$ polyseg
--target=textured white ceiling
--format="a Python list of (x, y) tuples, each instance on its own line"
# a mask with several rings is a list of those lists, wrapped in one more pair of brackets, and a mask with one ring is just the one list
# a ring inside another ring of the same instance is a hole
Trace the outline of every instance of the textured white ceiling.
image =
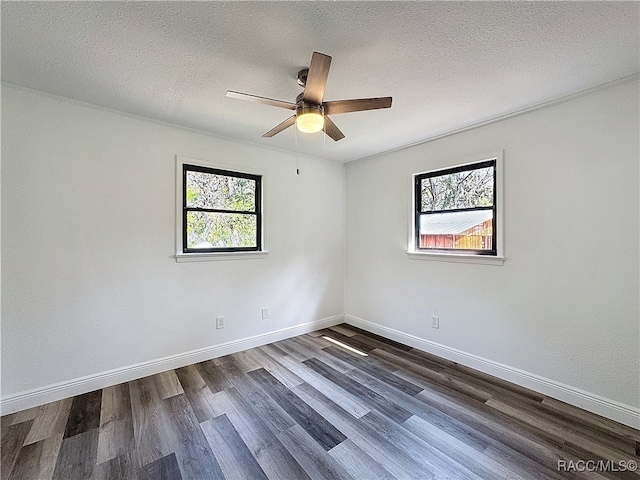
[[(247, 142), (346, 162), (394, 149), (638, 73), (640, 53), (639, 2), (219, 2), (2, 2), (2, 81)], [(332, 118), (347, 137), (336, 143), (320, 134), (297, 134), (293, 127), (269, 140), (260, 136), (290, 115), (289, 111), (224, 97), (228, 89), (294, 102), (300, 90), (294, 77), (299, 69), (307, 66), (314, 50), (333, 56), (325, 100), (383, 96), (393, 96), (392, 109), (336, 115)]]

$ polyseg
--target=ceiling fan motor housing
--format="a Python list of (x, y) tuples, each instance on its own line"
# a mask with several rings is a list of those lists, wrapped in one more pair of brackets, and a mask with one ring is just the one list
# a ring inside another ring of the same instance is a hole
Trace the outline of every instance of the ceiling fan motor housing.
[(304, 88), (306, 85), (309, 71), (308, 67), (304, 69), (300, 70), (297, 75), (297, 84)]

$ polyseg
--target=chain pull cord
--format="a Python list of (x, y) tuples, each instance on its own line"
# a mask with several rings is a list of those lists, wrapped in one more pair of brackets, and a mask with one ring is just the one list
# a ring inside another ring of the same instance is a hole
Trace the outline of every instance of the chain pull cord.
[(294, 134), (296, 150), (296, 174), (300, 176), (299, 161), (299, 156), (298, 135), (298, 130), (296, 125), (294, 123)]
[[(327, 160), (326, 149), (327, 142), (326, 141), (327, 136), (326, 131), (326, 118), (325, 120), (324, 109), (322, 113), (323, 115), (323, 157), (325, 161)], [(326, 167), (326, 162), (325, 165)]]

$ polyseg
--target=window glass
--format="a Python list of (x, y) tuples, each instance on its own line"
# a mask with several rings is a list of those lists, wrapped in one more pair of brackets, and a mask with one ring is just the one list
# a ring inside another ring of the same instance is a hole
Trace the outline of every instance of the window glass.
[(415, 175), (415, 199), (416, 203), (415, 218), (415, 247), (417, 251), (451, 252), (487, 255), (496, 255), (497, 250), (496, 239), (496, 159)]
[(192, 253), (225, 251), (223, 252), (261, 250), (261, 176), (194, 165), (183, 164), (183, 252)]
[(493, 167), (482, 168), (445, 175), (423, 178), (421, 183), (422, 205), (422, 211), (432, 211), (471, 208), (479, 206), (493, 206), (494, 174)]

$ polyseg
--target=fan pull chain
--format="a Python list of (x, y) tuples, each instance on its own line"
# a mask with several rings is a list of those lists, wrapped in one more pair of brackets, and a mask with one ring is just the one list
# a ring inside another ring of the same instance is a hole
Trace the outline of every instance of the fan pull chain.
[(300, 176), (299, 161), (299, 156), (298, 137), (297, 128), (294, 124), (294, 134), (296, 150), (296, 174)]
[(324, 109), (322, 113), (323, 115), (323, 136), (322, 134), (323, 140), (323, 157), (325, 161), (327, 160), (326, 149), (327, 142), (326, 141), (327, 137), (326, 130), (326, 121), (324, 111)]

